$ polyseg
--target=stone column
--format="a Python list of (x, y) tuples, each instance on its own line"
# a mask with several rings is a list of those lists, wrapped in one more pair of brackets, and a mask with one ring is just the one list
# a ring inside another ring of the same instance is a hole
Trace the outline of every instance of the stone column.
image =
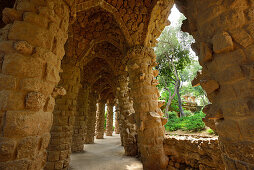
[(63, 0), (53, 1), (37, 1), (24, 0), (16, 1), (14, 9), (4, 9), (3, 14), (3, 20), (7, 25), (0, 30), (0, 125), (1, 129), (0, 134), (0, 169), (29, 169), (38, 170), (44, 167), (46, 160), (46, 151), (50, 138), (50, 130), (52, 123), (52, 113), (54, 106), (55, 100), (52, 95), (53, 90), (60, 80), (59, 76), (61, 61), (64, 54), (64, 45), (67, 39), (67, 32), (69, 20), (69, 8)]
[(72, 142), (72, 152), (82, 152), (84, 147), (85, 139), (86, 128), (87, 123), (88, 107), (88, 99), (90, 88), (88, 84), (83, 84), (83, 86), (79, 91), (78, 97), (77, 100), (77, 109), (75, 117), (75, 121), (73, 133)]
[[(134, 115), (133, 104), (130, 99), (129, 96), (129, 90), (128, 83), (127, 72), (125, 72), (120, 76), (118, 78), (119, 87), (117, 93), (119, 102), (120, 112), (120, 122), (121, 128), (120, 128), (122, 140), (123, 145), (125, 149), (125, 154), (129, 156), (134, 156), (138, 154), (137, 140), (136, 137), (137, 133), (135, 124)], [(132, 121), (130, 121), (132, 116), (133, 117)]]
[(106, 101), (102, 100), (99, 100), (97, 104), (96, 122), (96, 139), (103, 139), (104, 137), (104, 131), (105, 115), (105, 105)]
[(127, 54), (128, 60), (128, 70), (130, 78), (131, 96), (133, 97), (135, 114), (136, 118), (136, 122), (138, 135), (138, 147), (141, 154), (142, 161), (145, 169), (165, 169), (168, 163), (168, 158), (165, 154), (163, 146), (164, 132), (164, 128), (163, 126), (166, 122), (158, 106), (158, 99), (159, 95), (157, 87), (156, 88), (157, 83), (153, 76), (156, 76), (157, 71), (152, 69), (156, 64), (156, 57), (154, 53), (152, 48), (138, 46), (129, 50)]
[(56, 98), (56, 104), (55, 108), (53, 112), (53, 125), (51, 129), (51, 137), (49, 145), (47, 149), (47, 163), (45, 169), (51, 170), (52, 169), (59, 169), (68, 168), (70, 160), (71, 148), (72, 144), (73, 128), (75, 120), (75, 115), (77, 115), (77, 101), (79, 90), (81, 86), (80, 81), (80, 70), (78, 67), (71, 65), (65, 57), (62, 64), (63, 72), (61, 75), (61, 80), (59, 84), (67, 90), (67, 94)]
[(206, 1), (190, 0), (185, 2), (178, 0), (176, 2), (179, 8), (188, 19), (184, 21), (182, 29), (192, 34), (196, 43), (192, 47), (199, 56), (199, 61), (203, 68), (202, 74), (197, 77), (202, 87), (207, 93), (208, 98), (212, 104), (208, 105), (203, 111), (207, 114), (206, 119), (211, 127), (215, 129), (219, 136), (219, 141), (225, 165), (227, 170), (248, 169), (254, 169), (254, 119), (253, 115), (254, 111), (253, 89), (254, 85), (253, 78), (254, 69), (253, 65), (254, 61), (254, 31), (253, 26), (254, 16), (251, 12), (254, 6), (254, 1), (241, 0), (227, 1), (216, 3), (218, 1)]
[(113, 111), (114, 101), (111, 99), (107, 101), (107, 113), (106, 128), (106, 136), (112, 136), (113, 130)]
[(119, 122), (120, 116), (120, 112), (118, 102), (115, 106), (115, 130), (114, 128), (115, 134), (120, 134)]
[(93, 144), (94, 142), (95, 131), (96, 119), (96, 112), (97, 108), (96, 105), (97, 97), (96, 93), (92, 92), (89, 95), (89, 105), (88, 109), (87, 126), (85, 141), (85, 144)]

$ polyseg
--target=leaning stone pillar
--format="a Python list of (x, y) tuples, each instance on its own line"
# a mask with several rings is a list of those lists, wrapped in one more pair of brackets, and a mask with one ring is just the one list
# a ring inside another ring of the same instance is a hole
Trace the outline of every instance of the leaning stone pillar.
[(134, 116), (133, 104), (130, 99), (129, 95), (129, 91), (128, 82), (127, 72), (124, 72), (123, 74), (118, 77), (119, 88), (118, 89), (117, 93), (119, 102), (120, 112), (120, 122), (121, 128), (120, 128), (122, 140), (122, 144), (123, 144), (125, 150), (125, 154), (129, 156), (136, 156), (138, 153), (137, 141), (136, 137), (137, 133), (135, 123), (135, 121), (131, 121), (131, 118)]
[(154, 78), (154, 74), (157, 72), (152, 69), (156, 64), (156, 57), (152, 48), (138, 46), (129, 50), (127, 54), (128, 60), (128, 69), (130, 80), (131, 94), (133, 98), (136, 121), (138, 136), (138, 145), (144, 167), (144, 169), (165, 169), (168, 163), (168, 158), (165, 154), (163, 146), (164, 132), (164, 126), (165, 120), (162, 116), (158, 106), (158, 99), (159, 95), (158, 90), (156, 86), (157, 84)]
[(119, 121), (120, 117), (119, 119), (120, 115), (119, 111), (120, 113), (118, 102), (115, 107), (115, 130), (114, 128), (115, 134), (120, 134)]
[(111, 99), (110, 98), (107, 102), (107, 113), (106, 128), (106, 136), (112, 136), (113, 130), (113, 111), (114, 101)]
[(85, 139), (85, 144), (93, 144), (94, 142), (95, 131), (96, 117), (96, 112), (97, 108), (96, 105), (97, 97), (96, 93), (92, 92), (91, 91), (89, 95), (89, 99), (88, 104), (89, 102), (88, 111), (87, 120), (87, 124), (86, 128), (87, 127)]
[(102, 100), (99, 100), (97, 104), (96, 122), (96, 139), (103, 139), (104, 137), (104, 131), (105, 115), (105, 105), (106, 101)]
[(83, 84), (83, 86), (79, 91), (77, 101), (77, 111), (76, 111), (74, 127), (72, 141), (72, 152), (82, 152), (84, 148), (86, 128), (87, 123), (88, 107), (88, 99), (90, 88), (88, 84)]
[(53, 120), (52, 112), (54, 107), (55, 101), (52, 95), (54, 88), (58, 84), (61, 61), (64, 55), (64, 45), (68, 37), (67, 32), (69, 21), (69, 8), (63, 0), (53, 1), (37, 1), (24, 0), (20, 1), (16, 1), (14, 9), (4, 9), (3, 14), (3, 21), (7, 24), (4, 28), (0, 29), (0, 120), (0, 169), (29, 169), (38, 170), (43, 168), (46, 161), (46, 151), (50, 138), (50, 130)]
[[(254, 119), (253, 115), (254, 111), (253, 89), (254, 85), (253, 78), (254, 69), (253, 65), (254, 61), (254, 29), (253, 25), (254, 15), (250, 14), (254, 6), (254, 2), (243, 0), (225, 1), (222, 3), (216, 4), (217, 1), (200, 1), (196, 0), (186, 1), (176, 0), (177, 5), (187, 18), (184, 22), (182, 27), (183, 31), (189, 32), (195, 38), (195, 42), (192, 46), (195, 51), (199, 56), (199, 61), (203, 68), (197, 79), (202, 87), (206, 92), (209, 99), (212, 104), (208, 105), (205, 109), (207, 125), (215, 129), (219, 136), (219, 142), (226, 169), (230, 170), (247, 169), (254, 169)], [(215, 11), (211, 13), (207, 12), (205, 15), (204, 11)]]

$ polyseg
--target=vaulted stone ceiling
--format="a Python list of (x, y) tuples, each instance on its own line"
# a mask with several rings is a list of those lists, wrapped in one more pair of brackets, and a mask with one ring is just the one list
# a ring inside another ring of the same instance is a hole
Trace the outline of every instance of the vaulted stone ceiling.
[(110, 87), (110, 91), (117, 87), (116, 77), (118, 76), (120, 70), (124, 70), (126, 64), (124, 59), (125, 55), (129, 48), (138, 45), (144, 45), (150, 47), (156, 45), (156, 40), (165, 26), (170, 23), (166, 22), (169, 14), (171, 6), (173, 5), (171, 1), (161, 0), (139, 0), (141, 1), (131, 0), (122, 1), (114, 0), (77, 0), (76, 5), (76, 19), (70, 28), (69, 39), (69, 44), (72, 44), (72, 49), (67, 50), (67, 56), (71, 56), (77, 65), (79, 65), (84, 68), (85, 82), (89, 82), (96, 91), (102, 92), (106, 87)]

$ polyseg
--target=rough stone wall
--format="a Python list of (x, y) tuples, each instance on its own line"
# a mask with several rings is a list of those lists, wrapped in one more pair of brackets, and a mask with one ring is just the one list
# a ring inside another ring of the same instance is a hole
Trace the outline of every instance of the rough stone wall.
[(86, 133), (87, 127), (88, 120), (87, 122), (88, 112), (88, 100), (90, 89), (89, 85), (85, 84), (83, 84), (83, 87), (79, 89), (79, 92), (77, 100), (77, 109), (75, 117), (75, 121), (73, 133), (72, 142), (72, 152), (82, 152), (84, 147)]
[(96, 119), (96, 114), (97, 106), (96, 108), (97, 95), (93, 92), (91, 91), (89, 95), (89, 104), (88, 111), (87, 124), (86, 128), (87, 127), (85, 140), (85, 144), (93, 144), (94, 142), (95, 131)]
[(138, 46), (129, 50), (127, 56), (128, 60), (128, 70), (130, 78), (131, 96), (133, 97), (137, 128), (138, 136), (138, 147), (141, 154), (142, 161), (145, 169), (165, 169), (168, 163), (168, 158), (165, 154), (163, 146), (164, 134), (165, 129), (164, 129), (163, 125), (165, 125), (167, 121), (163, 116), (158, 104), (158, 99), (159, 95), (158, 90), (156, 86), (158, 84), (154, 77), (158, 75), (158, 71), (152, 69), (155, 65), (156, 57), (152, 49), (146, 47)]
[(63, 61), (62, 65), (63, 71), (61, 75), (61, 80), (59, 84), (60, 85), (65, 88), (67, 92), (65, 96), (61, 96), (56, 99), (56, 103), (55, 108), (53, 114), (53, 125), (51, 129), (51, 136), (50, 143), (47, 149), (48, 153), (47, 162), (45, 169), (67, 169), (69, 165), (70, 160), (71, 148), (72, 144), (73, 126), (75, 121), (75, 117), (77, 110), (77, 99), (80, 87), (81, 87), (80, 80), (80, 68), (70, 65), (67, 61)]
[[(131, 103), (129, 96), (129, 91), (127, 73), (125, 73), (118, 77), (119, 88), (117, 94), (118, 94), (118, 98), (120, 111), (120, 122), (121, 126), (120, 131), (123, 145), (125, 150), (125, 154), (129, 156), (134, 156), (138, 154), (137, 141), (136, 137), (137, 135), (135, 123), (135, 121), (133, 109), (133, 103)], [(132, 121), (131, 123), (130, 121), (131, 117), (133, 117)]]
[(96, 139), (103, 139), (104, 137), (104, 131), (105, 115), (105, 105), (106, 101), (102, 100), (99, 100), (97, 104), (96, 120)]
[(207, 116), (206, 120), (210, 121), (209, 126), (214, 126), (219, 136), (220, 146), (227, 169), (254, 169), (254, 159), (253, 155), (254, 151), (254, 140), (253, 96), (253, 64), (254, 60), (253, 55), (254, 29), (253, 24), (254, 16), (253, 14), (254, 2), (246, 0), (219, 0), (215, 1), (205, 0), (176, 0), (178, 7), (185, 15), (188, 19), (183, 23), (182, 30), (191, 33), (197, 42), (192, 47), (198, 55), (200, 63), (203, 67), (202, 73), (199, 77), (200, 83), (203, 88), (207, 93), (208, 97), (212, 104), (207, 106), (205, 110)]
[(110, 100), (109, 100), (107, 102), (107, 113), (106, 128), (106, 136), (112, 136), (113, 130), (113, 111), (114, 101)]
[(3, 20), (6, 26), (0, 30), (0, 125), (1, 129), (0, 148), (0, 169), (28, 169), (39, 170), (44, 166), (46, 158), (46, 148), (48, 145), (50, 137), (50, 130), (52, 123), (52, 113), (54, 106), (55, 100), (53, 96), (53, 91), (56, 85), (60, 80), (59, 76), (61, 61), (64, 54), (64, 44), (67, 39), (67, 31), (69, 19), (69, 8), (62, 0), (56, 1), (35, 1), (24, 0), (17, 1), (14, 9), (5, 9), (3, 12)]
[(169, 163), (168, 168), (169, 170), (180, 169), (191, 169), (210, 170), (214, 169), (219, 170), (223, 170), (226, 168), (225, 167), (222, 160), (221, 153), (219, 146), (218, 137), (210, 137), (188, 136), (169, 136), (169, 135), (165, 137), (164, 142), (164, 147), (166, 155), (168, 155), (169, 159)]
[(118, 101), (115, 107), (115, 130), (114, 128), (115, 134), (120, 134), (120, 129), (119, 125), (120, 113), (119, 106)]

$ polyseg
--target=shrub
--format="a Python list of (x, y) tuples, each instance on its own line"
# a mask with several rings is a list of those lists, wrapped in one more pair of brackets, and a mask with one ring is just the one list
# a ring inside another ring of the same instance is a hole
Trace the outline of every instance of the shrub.
[[(181, 129), (181, 130), (192, 131), (200, 131), (204, 129), (205, 127), (205, 125), (203, 121), (202, 120), (205, 116), (206, 115), (202, 112), (199, 112), (186, 117), (178, 118), (175, 113), (172, 113), (171, 111), (167, 124), (165, 126), (166, 131), (175, 131)], [(173, 116), (174, 115), (176, 116)]]
[(203, 117), (204, 119), (205, 115), (205, 114), (201, 112), (199, 113), (198, 113), (188, 117), (184, 117), (187, 119), (185, 119), (186, 123), (184, 128), (186, 129), (184, 130), (191, 131), (200, 131), (204, 129), (205, 128), (205, 124), (202, 120)]
[(177, 112), (173, 111), (169, 111), (168, 114), (168, 119), (172, 119), (177, 118)]

